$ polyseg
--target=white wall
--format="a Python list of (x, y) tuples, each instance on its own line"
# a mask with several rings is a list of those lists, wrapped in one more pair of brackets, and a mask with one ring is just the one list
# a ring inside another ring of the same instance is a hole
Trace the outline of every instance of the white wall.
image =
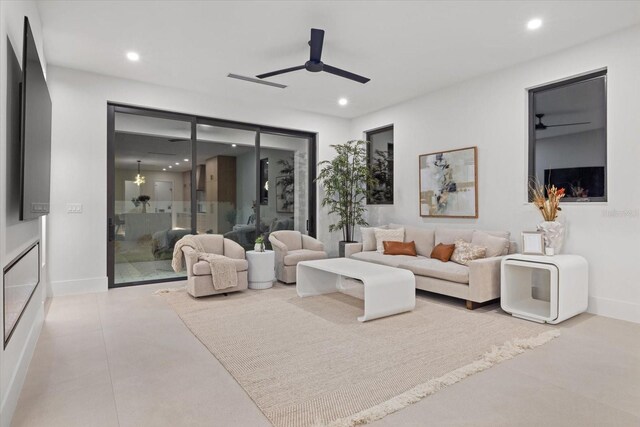
[[(568, 230), (564, 252), (583, 255), (590, 263), (590, 291), (589, 312), (640, 322), (640, 267), (637, 244), (640, 239), (640, 145), (638, 141), (640, 130), (640, 26), (626, 31), (562, 52), (432, 93), (354, 120), (351, 127), (351, 138), (362, 137), (362, 131), (393, 123), (395, 132), (395, 206), (370, 207), (370, 222), (374, 224), (392, 221), (413, 224), (453, 224), (460, 227), (494, 229), (508, 229), (516, 239), (522, 230), (533, 230), (541, 219), (532, 206), (526, 203), (527, 155), (527, 88), (608, 66), (608, 164), (609, 202), (605, 204), (568, 204), (562, 207)], [(479, 218), (475, 220), (427, 219), (419, 217), (418, 198), (418, 157), (421, 153), (478, 145), (479, 179)]]
[[(40, 19), (35, 3), (30, 1), (18, 2), (1, 1), (0, 6), (0, 191), (0, 266), (5, 266), (36, 240), (40, 240), (42, 251), (46, 246), (45, 236), (42, 231), (42, 219), (20, 223), (17, 210), (11, 204), (14, 198), (8, 195), (8, 190), (15, 191), (14, 182), (7, 188), (7, 152), (8, 144), (16, 144), (15, 140), (7, 141), (7, 69), (8, 39), (14, 50), (20, 64), (22, 60), (23, 28), (24, 16), (28, 16), (40, 56), (46, 72), (46, 62), (43, 56), (43, 49)], [(15, 329), (7, 347), (0, 351), (0, 426), (9, 426), (33, 351), (39, 335), (44, 316), (43, 303), (47, 293), (48, 280), (46, 266), (41, 271), (41, 280)], [(0, 305), (0, 317), (3, 317), (3, 301)]]
[[(102, 291), (107, 290), (106, 265), (106, 243), (107, 201), (106, 197), (107, 133), (107, 101), (117, 102), (219, 118), (314, 132), (318, 132), (319, 160), (330, 156), (329, 145), (345, 141), (349, 131), (349, 121), (320, 115), (260, 106), (247, 99), (245, 104), (234, 100), (213, 98), (206, 94), (173, 89), (52, 66), (49, 70), (50, 88), (53, 104), (52, 155), (52, 183), (50, 225), (51, 264), (50, 275), (54, 294)], [(337, 247), (337, 234), (329, 235), (323, 231), (323, 216), (319, 215), (320, 221), (320, 237), (330, 248)], [(66, 214), (66, 203), (83, 203), (83, 214)], [(256, 90), (277, 90), (260, 87)]]

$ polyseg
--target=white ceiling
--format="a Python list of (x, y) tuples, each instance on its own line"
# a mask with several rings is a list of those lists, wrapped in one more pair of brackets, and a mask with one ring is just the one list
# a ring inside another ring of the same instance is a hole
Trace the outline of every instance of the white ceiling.
[[(630, 26), (640, 24), (640, 1), (544, 1), (478, 2), (474, 1), (424, 2), (381, 1), (289, 2), (270, 1), (252, 2), (136, 1), (46, 1), (39, 2), (47, 61), (51, 64), (207, 93), (221, 100), (238, 99), (344, 117), (355, 117), (476, 76), (561, 50)], [(307, 43), (311, 26), (326, 30), (323, 62), (372, 78), (364, 85), (324, 73), (310, 73), (304, 70), (271, 78), (275, 82), (289, 85), (285, 90), (227, 78), (229, 72), (250, 76), (302, 64), (308, 59), (309, 51)], [(538, 16), (545, 22), (540, 30), (533, 32), (526, 30), (526, 21)], [(124, 54), (129, 50), (138, 51), (142, 59), (137, 63), (128, 62)], [(347, 107), (337, 106), (337, 98), (345, 96), (351, 101)]]

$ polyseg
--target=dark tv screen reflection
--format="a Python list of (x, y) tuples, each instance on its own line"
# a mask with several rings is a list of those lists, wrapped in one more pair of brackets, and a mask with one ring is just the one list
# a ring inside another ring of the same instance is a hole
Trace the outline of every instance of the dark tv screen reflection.
[(23, 62), (21, 125), (21, 199), (20, 220), (32, 220), (49, 213), (50, 187), (51, 135), (51, 124), (52, 104), (33, 35), (27, 18), (25, 17), (24, 31)]
[[(544, 181), (546, 185), (554, 185), (558, 188), (564, 188), (566, 197), (571, 198), (605, 198), (605, 167), (579, 167), (577, 168), (545, 169), (544, 174)], [(584, 189), (580, 194), (579, 189)]]

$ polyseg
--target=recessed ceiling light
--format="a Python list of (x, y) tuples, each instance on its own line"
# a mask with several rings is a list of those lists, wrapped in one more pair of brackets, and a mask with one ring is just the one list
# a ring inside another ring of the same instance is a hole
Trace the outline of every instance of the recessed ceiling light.
[(169, 164), (168, 168), (172, 168), (171, 164), (170, 166)]
[(186, 158), (182, 160), (186, 161), (184, 162), (188, 162), (190, 160)]
[(180, 163), (179, 162), (175, 162), (175, 165), (179, 165)]
[(161, 169), (164, 171), (166, 171), (166, 168)]
[(236, 146), (237, 148), (237, 144), (234, 143), (230, 145), (235, 148)]
[(348, 104), (348, 100), (345, 98), (341, 98), (338, 100), (338, 104), (341, 106), (346, 106)]
[(136, 52), (130, 51), (131, 52), (127, 52), (126, 57), (131, 61), (137, 61), (140, 59), (140, 55)]
[(538, 18), (534, 18), (534, 19), (529, 20), (527, 24), (527, 28), (530, 30), (534, 30), (539, 29), (542, 25), (542, 20)]

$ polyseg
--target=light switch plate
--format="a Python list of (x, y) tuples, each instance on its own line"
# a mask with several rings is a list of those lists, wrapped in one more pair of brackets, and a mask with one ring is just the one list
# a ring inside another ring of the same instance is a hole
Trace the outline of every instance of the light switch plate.
[(80, 203), (68, 203), (67, 206), (67, 212), (70, 213), (82, 213), (83, 209), (83, 205)]

